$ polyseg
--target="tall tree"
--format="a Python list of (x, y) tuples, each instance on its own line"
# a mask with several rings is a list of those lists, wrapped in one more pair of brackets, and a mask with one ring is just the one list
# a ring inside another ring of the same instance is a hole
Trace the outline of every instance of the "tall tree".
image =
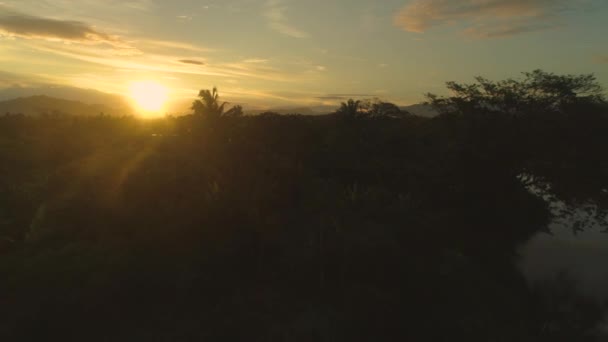
[(198, 95), (199, 99), (195, 100), (192, 105), (191, 109), (194, 110), (194, 114), (202, 116), (208, 119), (216, 119), (225, 116), (239, 116), (243, 115), (243, 111), (242, 106), (238, 105), (225, 112), (225, 107), (229, 102), (219, 102), (219, 95), (217, 87), (215, 87), (211, 90), (200, 90)]

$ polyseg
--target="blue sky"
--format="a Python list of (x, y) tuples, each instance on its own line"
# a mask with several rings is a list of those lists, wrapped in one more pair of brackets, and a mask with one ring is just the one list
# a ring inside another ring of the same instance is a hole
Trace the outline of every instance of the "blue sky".
[(224, 0), (206, 1), (184, 0), (38, 0), (0, 0), (0, 87), (33, 86), (39, 83), (66, 85), (126, 94), (130, 83), (142, 80), (153, 80), (169, 88), (171, 100), (177, 101), (194, 97), (199, 89), (217, 86), (226, 100), (258, 107), (333, 104), (347, 97), (377, 97), (402, 104), (420, 102), (425, 92), (443, 93), (445, 80), (471, 81), (473, 76), (480, 75), (495, 79), (509, 77), (538, 68), (557, 73), (595, 73), (602, 84), (608, 84), (608, 0), (310, 0)]

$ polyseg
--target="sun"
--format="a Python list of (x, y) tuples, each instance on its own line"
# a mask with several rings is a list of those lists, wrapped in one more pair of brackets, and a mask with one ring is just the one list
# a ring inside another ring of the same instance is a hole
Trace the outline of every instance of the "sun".
[(160, 111), (163, 107), (168, 98), (168, 89), (159, 83), (152, 81), (138, 81), (130, 84), (129, 88), (131, 97), (140, 109), (145, 111), (156, 112)]

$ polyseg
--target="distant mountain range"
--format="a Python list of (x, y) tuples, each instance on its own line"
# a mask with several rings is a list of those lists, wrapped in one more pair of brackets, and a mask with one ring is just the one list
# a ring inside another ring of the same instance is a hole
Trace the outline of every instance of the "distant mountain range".
[(265, 109), (251, 109), (249, 110), (245, 109), (245, 112), (250, 115), (257, 115), (262, 113), (269, 112), (286, 115), (289, 114), (315, 115), (327, 114), (336, 110), (337, 106), (312, 106), (310, 107), (277, 107)]
[(7, 113), (17, 114), (20, 113), (26, 115), (59, 114), (80, 115), (96, 115), (102, 113), (110, 115), (128, 115), (133, 113), (133, 108), (123, 96), (107, 93), (91, 89), (86, 89), (73, 87), (50, 85), (39, 85), (34, 87), (21, 87), (17, 86), (0, 89), (0, 115)]
[[(20, 113), (27, 115), (58, 114), (81, 115), (96, 115), (102, 113), (109, 115), (129, 115), (135, 112), (133, 108), (125, 97), (118, 95), (101, 92), (96, 90), (61, 86), (43, 85), (36, 87), (15, 87), (0, 89), (0, 115), (7, 113), (15, 114)], [(280, 114), (320, 115), (334, 112), (339, 107), (337, 104), (333, 106), (329, 105), (281, 107), (273, 107), (265, 109), (249, 109), (244, 105), (246, 114), (254, 115), (266, 112), (274, 112)], [(426, 117), (432, 117), (438, 114), (430, 106), (418, 104), (407, 106), (402, 106), (401, 109), (416, 115)], [(178, 115), (189, 113), (190, 101), (182, 101), (169, 106), (176, 109), (168, 112)]]
[(122, 108), (112, 107), (105, 104), (88, 104), (78, 101), (56, 98), (43, 95), (18, 98), (4, 101), (0, 101), (0, 114), (22, 114), (31, 116), (46, 115), (83, 115), (88, 116), (103, 113), (109, 115), (130, 115), (133, 111), (127, 106), (123, 106)]
[(412, 114), (423, 117), (434, 117), (438, 115), (438, 112), (431, 107), (430, 105), (422, 104), (416, 104), (412, 105), (399, 107), (402, 109)]
[[(323, 105), (319, 106), (304, 107), (282, 108), (273, 108), (262, 110), (246, 110), (246, 113), (251, 114), (258, 114), (266, 112), (272, 112), (280, 114), (292, 114), (315, 115), (332, 113), (338, 109), (339, 105), (332, 106)], [(406, 111), (412, 114), (423, 117), (433, 117), (438, 114), (431, 106), (423, 104), (413, 104), (415, 105), (404, 106), (400, 106), (400, 110)]]
[(121, 108), (130, 107), (129, 103), (123, 96), (107, 93), (92, 89), (86, 89), (74, 87), (47, 85), (41, 85), (33, 87), (21, 87), (17, 86), (0, 89), (0, 101), (10, 100), (20, 98), (26, 98), (36, 96), (45, 96), (53, 98), (75, 101), (90, 104), (102, 104), (114, 108)]

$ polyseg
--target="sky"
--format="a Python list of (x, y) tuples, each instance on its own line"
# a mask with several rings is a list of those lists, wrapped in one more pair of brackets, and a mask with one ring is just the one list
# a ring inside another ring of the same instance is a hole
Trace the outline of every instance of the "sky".
[(348, 98), (374, 97), (404, 105), (422, 102), (424, 92), (445, 93), (445, 81), (469, 82), (477, 75), (498, 79), (518, 76), (522, 72), (540, 68), (548, 72), (575, 74), (594, 73), (605, 87), (608, 82), (608, 0), (263, 0), (0, 0), (0, 88), (32, 87), (43, 83), (79, 87), (127, 95), (133, 82), (154, 81), (169, 89), (169, 99), (175, 102), (196, 97), (198, 90), (217, 86), (225, 100), (251, 107), (333, 105)]

